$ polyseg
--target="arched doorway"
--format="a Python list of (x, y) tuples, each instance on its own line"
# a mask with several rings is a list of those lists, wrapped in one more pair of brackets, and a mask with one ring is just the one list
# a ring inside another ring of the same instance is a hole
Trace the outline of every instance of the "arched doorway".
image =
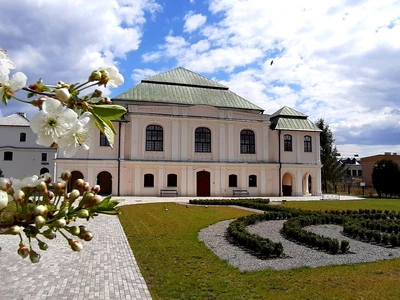
[(306, 173), (303, 178), (302, 182), (303, 188), (303, 195), (311, 195), (312, 193), (312, 185), (311, 187), (312, 182), (312, 178), (310, 174)]
[(283, 196), (291, 196), (292, 194), (292, 178), (291, 174), (287, 173), (285, 173), (282, 179), (282, 192)]
[(71, 191), (72, 190), (72, 186), (78, 178), (79, 179), (84, 179), (84, 178), (83, 174), (79, 171), (72, 171), (71, 174), (71, 179), (68, 183), (68, 191)]
[(47, 173), (49, 173), (49, 169), (47, 168), (42, 168), (40, 171), (40, 175)]
[(112, 193), (112, 177), (110, 173), (106, 171), (103, 171), (99, 173), (97, 177), (97, 184), (100, 185), (101, 189), (100, 190), (100, 194), (105, 195), (111, 195)]
[(210, 173), (206, 171), (199, 171), (201, 172), (197, 172), (197, 196), (210, 196)]

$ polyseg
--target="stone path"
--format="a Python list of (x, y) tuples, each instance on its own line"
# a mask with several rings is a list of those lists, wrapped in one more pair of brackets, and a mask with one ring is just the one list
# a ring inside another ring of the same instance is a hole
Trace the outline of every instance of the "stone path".
[(42, 258), (38, 264), (31, 264), (29, 258), (23, 259), (16, 254), (19, 240), (17, 236), (0, 235), (0, 267), (0, 299), (4, 300), (67, 299), (81, 300), (94, 299), (151, 299), (146, 283), (143, 278), (119, 221), (116, 216), (106, 216), (102, 215), (87, 222), (82, 223), (95, 234), (93, 240), (89, 242), (84, 242), (84, 249), (79, 253), (71, 251), (65, 239), (61, 237), (48, 241), (49, 249), (45, 251), (40, 251)]

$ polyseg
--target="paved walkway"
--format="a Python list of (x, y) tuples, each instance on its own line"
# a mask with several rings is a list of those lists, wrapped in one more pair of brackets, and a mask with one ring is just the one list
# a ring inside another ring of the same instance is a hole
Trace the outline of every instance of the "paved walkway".
[(23, 259), (18, 256), (16, 252), (18, 247), (19, 238), (16, 236), (0, 235), (0, 283), (0, 300), (19, 300), (66, 299), (70, 300), (91, 299), (152, 299), (145, 283), (117, 216), (100, 216), (87, 222), (87, 228), (93, 232), (95, 237), (89, 242), (84, 242), (84, 249), (79, 253), (71, 251), (65, 239), (60, 236), (53, 240), (47, 240), (50, 248), (46, 251), (40, 251), (42, 258), (38, 264), (31, 264), (29, 258)]
[[(49, 248), (46, 252), (40, 251), (42, 258), (38, 264), (31, 264), (27, 257), (24, 261), (16, 254), (19, 240), (17, 236), (0, 235), (0, 283), (0, 300), (15, 300), (70, 299), (76, 300), (85, 299), (151, 299), (146, 283), (142, 276), (117, 216), (106, 216), (102, 215), (88, 222), (82, 221), (94, 234), (95, 238), (90, 242), (84, 242), (84, 250), (78, 253), (72, 252), (64, 239), (60, 236), (53, 240), (47, 240)], [(152, 197), (114, 197), (125, 199), (122, 205), (147, 203), (174, 202), (186, 203), (195, 197), (166, 198)], [(276, 202), (284, 200), (293, 201), (315, 201), (321, 198), (316, 196), (309, 197), (270, 197), (271, 201)], [(344, 200), (360, 199), (355, 197), (340, 197)]]

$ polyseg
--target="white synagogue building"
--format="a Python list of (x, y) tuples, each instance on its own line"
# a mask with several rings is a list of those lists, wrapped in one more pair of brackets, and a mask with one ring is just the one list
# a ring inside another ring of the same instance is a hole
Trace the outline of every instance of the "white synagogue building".
[(80, 151), (72, 158), (66, 158), (59, 152), (56, 161), (56, 171), (59, 177), (64, 170), (73, 171), (74, 178), (82, 178), (91, 184), (101, 184), (103, 194), (143, 196), (175, 195), (193, 197), (231, 197), (235, 195), (255, 197), (264, 196), (295, 196), (321, 195), (320, 130), (303, 113), (288, 107), (284, 107), (272, 114), (265, 114), (263, 109), (234, 93), (225, 86), (186, 69), (179, 67), (143, 80), (137, 85), (112, 99), (114, 104), (118, 104), (127, 108), (127, 112), (121, 119), (114, 122), (117, 133), (114, 148), (110, 148), (104, 135), (97, 133), (89, 151)]

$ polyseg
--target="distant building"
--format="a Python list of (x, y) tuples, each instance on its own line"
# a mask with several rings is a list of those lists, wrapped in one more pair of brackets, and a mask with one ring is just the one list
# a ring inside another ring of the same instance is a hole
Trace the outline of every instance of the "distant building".
[(104, 194), (144, 196), (158, 196), (163, 193), (176, 193), (180, 196), (230, 197), (234, 195), (249, 196), (284, 196), (321, 195), (320, 129), (303, 114), (289, 107), (284, 107), (271, 115), (265, 114), (263, 109), (230, 91), (228, 87), (183, 68), (176, 68), (141, 81), (139, 84), (112, 99), (114, 103), (127, 107), (127, 112), (122, 119), (114, 123), (117, 133), (114, 149), (109, 147), (104, 135), (97, 134), (89, 151), (80, 151), (72, 158), (64, 158), (60, 152), (57, 158), (57, 173), (67, 170), (72, 171), (74, 179), (83, 178), (91, 184), (100, 184)]
[(372, 186), (372, 172), (376, 162), (382, 160), (382, 159), (391, 160), (399, 164), (400, 164), (400, 156), (396, 153), (386, 152), (382, 155), (377, 155), (361, 158), (361, 161), (363, 169), (363, 174), (362, 178), (363, 180), (366, 184), (366, 186)]
[(54, 161), (57, 149), (50, 148), (41, 146), (36, 144), (37, 135), (32, 132), (29, 121), (24, 113), (16, 113), (6, 117), (0, 118), (0, 169), (2, 170), (4, 177), (11, 178), (9, 177), (20, 178), (28, 176), (43, 174), (47, 172), (54, 176)]
[(361, 161), (361, 159), (357, 157), (343, 157), (339, 160), (344, 166), (346, 170), (345, 183), (350, 184), (355, 184), (359, 185), (359, 184), (362, 180), (363, 167)]

